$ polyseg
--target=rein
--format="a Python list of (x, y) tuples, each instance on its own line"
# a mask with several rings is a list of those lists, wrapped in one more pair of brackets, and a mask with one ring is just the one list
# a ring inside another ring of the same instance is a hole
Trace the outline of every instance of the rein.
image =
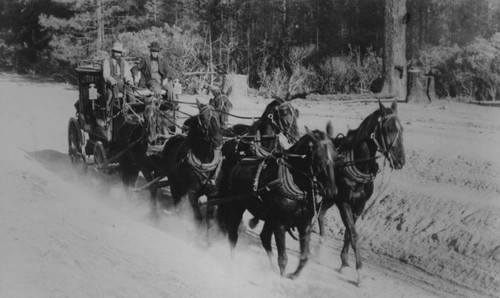
[(281, 123), (277, 123), (274, 118), (273, 114), (284, 106), (285, 106), (289, 107), (292, 111), (293, 117), (292, 124), (295, 119), (296, 121), (296, 116), (295, 112), (292, 107), (289, 106), (292, 105), (288, 102), (285, 102), (275, 107), (273, 111), (267, 115), (268, 119), (270, 120), (272, 125), (281, 133), (283, 133), (288, 140), (293, 143), (297, 142), (297, 139), (290, 135), (290, 130), (293, 126), (289, 125), (287, 130), (284, 129), (284, 125)]
[[(289, 163), (286, 159), (289, 158), (297, 158), (304, 159), (308, 156), (305, 154), (293, 154), (283, 153), (283, 157), (278, 157), (274, 155), (272, 151), (259, 165), (254, 181), (254, 191), (259, 199), (261, 200), (260, 195), (263, 191), (268, 192), (279, 188), (280, 193), (286, 197), (293, 200), (306, 201), (307, 199), (307, 191), (302, 190), (294, 181), (291, 171), (292, 169), (308, 179), (311, 186), (311, 194), (314, 206), (315, 208), (317, 203), (318, 187), (319, 182), (317, 180), (316, 174), (314, 174), (312, 163), (309, 167), (309, 173), (303, 171)], [(274, 180), (270, 182), (263, 187), (259, 188), (259, 182), (262, 169), (266, 167), (266, 163), (268, 162), (268, 158), (272, 158), (276, 160), (277, 165), (279, 166), (278, 173), (278, 177)], [(334, 162), (329, 153), (327, 163)], [(326, 140), (317, 140), (321, 144), (326, 143)]]
[[(345, 159), (344, 161), (340, 161), (335, 165), (342, 167), (342, 171), (349, 177), (357, 183), (365, 184), (374, 180), (376, 175), (380, 170), (374, 173), (365, 173), (360, 171), (355, 165), (359, 163), (372, 161), (374, 162), (381, 157), (380, 155), (359, 159), (354, 159), (354, 152), (351, 148), (348, 152), (344, 153)], [(396, 114), (389, 114), (381, 117), (378, 117), (377, 124), (368, 139), (374, 142), (377, 152), (381, 152), (392, 165), (392, 159), (390, 155), (390, 151), (400, 136), (401, 132), (398, 128), (397, 134), (391, 144), (387, 144), (386, 138), (383, 133), (387, 134), (387, 128), (385, 128), (384, 123), (386, 120), (394, 118), (399, 121)], [(381, 143), (376, 139), (381, 138)]]
[[(377, 151), (381, 152), (389, 161), (392, 166), (393, 162), (390, 151), (400, 136), (402, 130), (398, 129), (396, 136), (391, 144), (387, 144), (386, 138), (383, 136), (382, 128), (386, 126), (383, 125), (384, 120), (395, 118), (397, 120), (397, 124), (401, 125), (398, 118), (396, 114), (389, 114), (378, 118), (378, 123), (374, 130), (370, 135), (370, 139), (375, 143), (377, 147)], [(376, 134), (378, 130), (379, 134), (382, 141), (380, 144), (377, 140), (377, 136)], [(387, 131), (386, 127), (384, 131), (387, 136)]]

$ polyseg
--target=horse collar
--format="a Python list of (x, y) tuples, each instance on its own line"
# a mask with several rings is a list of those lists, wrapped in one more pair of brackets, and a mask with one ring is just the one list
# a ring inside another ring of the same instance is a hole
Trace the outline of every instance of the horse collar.
[(203, 163), (193, 154), (191, 150), (189, 150), (187, 154), (187, 162), (194, 168), (201, 173), (210, 172), (216, 169), (221, 162), (223, 158), (222, 155), (221, 150), (215, 150), (214, 153), (214, 157), (212, 161), (208, 163)]

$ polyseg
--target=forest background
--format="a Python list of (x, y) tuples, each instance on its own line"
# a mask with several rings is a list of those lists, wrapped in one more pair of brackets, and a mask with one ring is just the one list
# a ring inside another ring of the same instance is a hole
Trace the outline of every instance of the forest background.
[[(384, 45), (384, 0), (51, 0), (0, 0), (0, 69), (76, 82), (75, 65), (83, 59), (103, 58), (107, 55), (112, 43), (118, 40), (124, 43), (128, 56), (141, 56), (147, 53), (150, 42), (159, 41), (163, 48), (162, 54), (170, 64), (170, 77), (182, 79), (188, 93), (197, 93), (217, 74), (231, 73), (248, 75), (250, 86), (265, 96), (294, 77), (300, 79), (300, 89), (326, 94), (338, 94), (378, 92), (382, 86), (382, 61)], [(489, 101), (500, 99), (500, 0), (406, 0), (407, 13), (406, 46), (407, 67), (411, 70), (417, 69), (426, 75), (434, 77), (436, 95), (443, 97), (470, 98)]]

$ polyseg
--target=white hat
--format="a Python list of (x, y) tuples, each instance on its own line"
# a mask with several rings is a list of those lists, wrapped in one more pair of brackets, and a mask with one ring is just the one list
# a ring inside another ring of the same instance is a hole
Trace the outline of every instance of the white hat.
[(123, 46), (123, 44), (119, 42), (115, 42), (113, 45), (112, 51), (118, 52), (122, 52), (124, 51)]

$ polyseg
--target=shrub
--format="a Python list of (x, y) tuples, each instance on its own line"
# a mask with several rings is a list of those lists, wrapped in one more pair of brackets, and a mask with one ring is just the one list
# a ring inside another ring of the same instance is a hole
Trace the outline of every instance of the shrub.
[(153, 41), (158, 41), (162, 48), (161, 55), (163, 55), (170, 69), (168, 76), (181, 79), (184, 73), (203, 70), (207, 67), (201, 61), (208, 59), (201, 50), (205, 47), (203, 39), (192, 31), (187, 31), (183, 32), (179, 27), (170, 27), (167, 23), (163, 28), (155, 27), (137, 32), (129, 32), (120, 34), (118, 37), (124, 44), (128, 51), (128, 55), (141, 57), (149, 52), (148, 46)]
[(463, 48), (459, 48), (457, 45), (445, 47), (446, 46), (429, 47), (421, 51), (419, 60), (425, 73), (435, 75), (435, 87), (437, 95), (441, 97), (446, 96), (461, 96), (468, 97), (473, 96), (478, 100), (494, 100), (500, 97), (498, 90), (500, 87), (500, 33), (496, 33), (490, 39), (478, 38), (473, 42)]
[(258, 69), (258, 74), (260, 78), (260, 86), (258, 94), (265, 97), (270, 97), (277, 96), (281, 98), (285, 98), (287, 94), (292, 95), (303, 93), (308, 93), (314, 90), (317, 90), (319, 85), (318, 81), (318, 77), (313, 67), (307, 67), (302, 64), (305, 59), (310, 56), (314, 49), (315, 48), (308, 46), (310, 47), (299, 47), (291, 49), (287, 67), (291, 69), (290, 75), (284, 68), (273, 68), (270, 73), (267, 71), (269, 58), (264, 58), (261, 63)]
[(363, 57), (359, 49), (350, 51), (355, 58), (354, 70), (356, 73), (357, 81), (355, 89), (357, 93), (367, 93), (375, 80), (381, 77), (382, 71), (382, 58), (378, 56), (370, 46), (367, 51)]
[(323, 60), (318, 67), (318, 71), (322, 84), (322, 92), (331, 94), (342, 93), (349, 93), (355, 91), (356, 77), (355, 64), (349, 56), (344, 56), (340, 57), (329, 57)]
[(20, 46), (6, 44), (3, 39), (0, 38), (0, 65), (2, 68), (9, 69), (9, 70), (15, 67), (16, 65), (16, 53), (18, 53), (20, 48)]

